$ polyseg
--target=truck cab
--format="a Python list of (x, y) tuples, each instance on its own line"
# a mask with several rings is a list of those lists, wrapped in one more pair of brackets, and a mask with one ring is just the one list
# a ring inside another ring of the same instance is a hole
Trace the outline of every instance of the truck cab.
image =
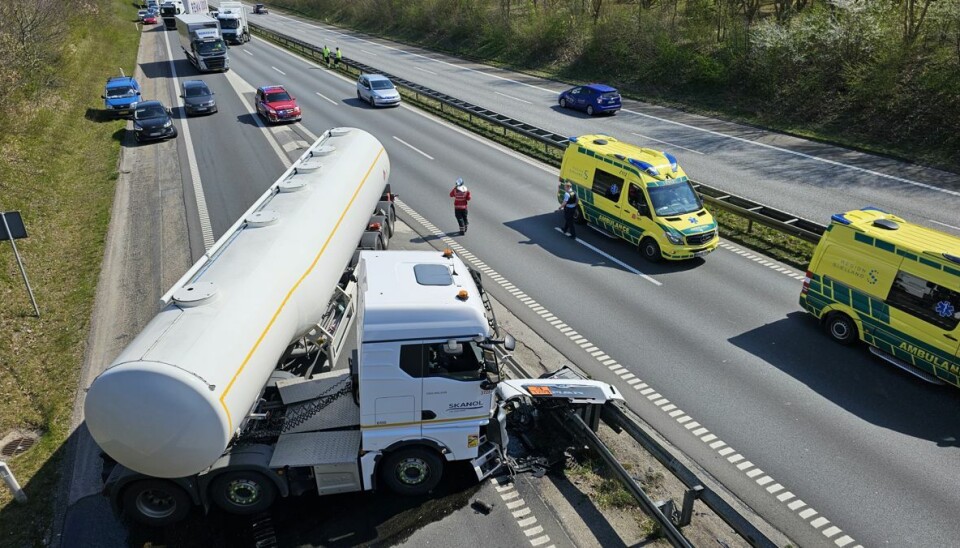
[(245, 7), (239, 2), (221, 2), (215, 17), (219, 22), (223, 38), (228, 42), (236, 44), (242, 44), (250, 40), (249, 28), (247, 23)]
[(575, 219), (637, 246), (643, 257), (650, 261), (690, 259), (703, 256), (713, 251), (719, 244), (717, 225), (712, 216), (706, 209), (675, 157), (665, 152), (635, 146), (605, 135), (586, 135), (572, 139), (563, 156), (557, 199), (562, 203), (565, 184), (570, 183), (580, 199)]

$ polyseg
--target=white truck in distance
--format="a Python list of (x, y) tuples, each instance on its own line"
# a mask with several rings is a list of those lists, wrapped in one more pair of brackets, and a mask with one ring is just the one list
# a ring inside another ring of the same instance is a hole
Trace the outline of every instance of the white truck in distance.
[(176, 20), (176, 25), (182, 50), (198, 71), (205, 72), (229, 70), (229, 62), (227, 46), (220, 34), (219, 24), (217, 20), (205, 15), (177, 15)]
[(554, 397), (580, 407), (596, 406), (621, 397), (609, 384), (585, 380), (501, 380), (496, 346), (513, 349), (512, 337), (502, 337), (476, 274), (452, 253), (435, 251), (383, 251), (393, 214), (392, 203), (380, 199), (391, 168), (384, 148), (374, 137), (358, 129), (340, 128), (326, 132), (164, 297), (165, 307), (89, 387), (85, 403), (87, 427), (107, 456), (105, 490), (116, 507), (140, 522), (160, 526), (181, 520), (194, 505), (215, 506), (234, 514), (253, 514), (265, 510), (278, 497), (312, 492), (328, 494), (389, 488), (407, 494), (425, 494), (438, 484), (446, 462), (469, 461), (479, 479), (491, 475), (506, 458), (506, 412), (519, 400)]
[(208, 1), (206, 0), (177, 0), (178, 2), (182, 2), (183, 6), (181, 13), (186, 14), (208, 15), (209, 10)]
[(220, 25), (222, 35), (225, 40), (231, 43), (242, 44), (250, 40), (249, 26), (248, 26), (245, 8), (241, 2), (226, 1), (220, 3), (219, 9), (217, 13), (217, 19)]

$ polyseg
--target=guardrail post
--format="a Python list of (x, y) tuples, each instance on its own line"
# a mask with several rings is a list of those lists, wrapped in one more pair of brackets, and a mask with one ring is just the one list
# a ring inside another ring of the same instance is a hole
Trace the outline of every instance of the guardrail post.
[(677, 526), (681, 528), (691, 523), (693, 511), (693, 508), (695, 500), (699, 499), (704, 489), (702, 485), (698, 485), (693, 488), (685, 491), (681, 514)]
[(24, 503), (27, 501), (27, 497), (14, 476), (8, 465), (4, 461), (0, 461), (0, 476), (2, 476), (6, 484), (12, 493), (16, 502)]
[(753, 221), (754, 220), (750, 219), (748, 221), (747, 233), (752, 233)]
[(672, 523), (676, 526), (675, 512), (674, 503), (672, 499), (667, 499), (656, 502), (656, 506), (664, 516)]

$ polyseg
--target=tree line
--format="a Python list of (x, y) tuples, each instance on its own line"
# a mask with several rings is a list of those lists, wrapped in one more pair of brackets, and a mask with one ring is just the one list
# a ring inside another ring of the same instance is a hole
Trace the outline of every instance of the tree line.
[(279, 0), (275, 3), (342, 25), (468, 55), (546, 71), (571, 80), (602, 80), (649, 99), (691, 104), (778, 127), (792, 129), (895, 152), (916, 159), (930, 159), (958, 170), (960, 163), (960, 0), (351, 0)]

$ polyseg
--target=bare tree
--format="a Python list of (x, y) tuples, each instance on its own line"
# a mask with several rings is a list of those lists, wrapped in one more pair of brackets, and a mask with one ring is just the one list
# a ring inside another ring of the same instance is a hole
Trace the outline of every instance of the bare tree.
[(929, 8), (934, 0), (904, 0), (900, 5), (903, 36), (904, 41), (908, 44), (914, 43), (921, 33)]

